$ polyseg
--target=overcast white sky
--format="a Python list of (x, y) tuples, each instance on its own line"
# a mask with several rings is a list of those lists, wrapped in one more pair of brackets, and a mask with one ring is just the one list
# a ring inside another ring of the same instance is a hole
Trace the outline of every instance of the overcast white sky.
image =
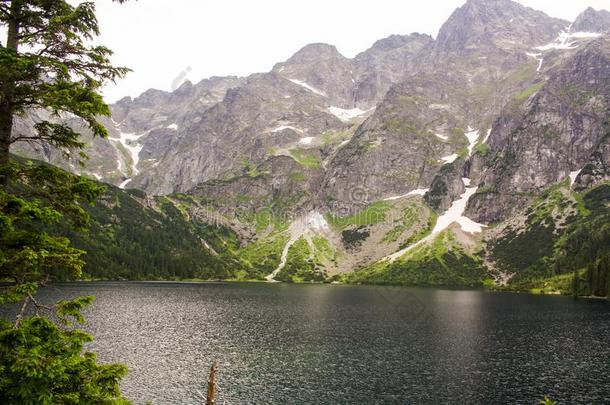
[[(429, 0), (425, 2), (402, 0), (314, 0), (300, 1), (278, 0), (139, 0), (120, 5), (109, 0), (95, 0), (102, 31), (99, 41), (115, 51), (114, 63), (132, 68), (128, 77), (104, 90), (106, 99), (111, 102), (128, 95), (134, 97), (149, 88), (170, 90), (177, 77), (185, 77), (195, 82), (210, 76), (239, 75), (269, 71), (275, 63), (285, 60), (307, 43), (323, 42), (335, 45), (344, 56), (351, 57), (364, 50), (377, 40), (393, 34), (426, 33), (436, 36), (442, 24), (456, 8), (462, 5), (466, 0)], [(522, 4), (571, 21), (588, 6), (610, 10), (610, 0), (517, 0)]]

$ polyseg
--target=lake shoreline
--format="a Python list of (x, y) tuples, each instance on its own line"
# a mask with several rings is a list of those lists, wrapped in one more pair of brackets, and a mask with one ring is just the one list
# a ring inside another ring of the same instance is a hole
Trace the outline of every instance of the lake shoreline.
[(489, 288), (484, 286), (479, 287), (473, 286), (423, 285), (383, 284), (350, 283), (334, 282), (302, 282), (296, 283), (274, 282), (273, 283), (262, 280), (212, 280), (196, 279), (174, 280), (124, 280), (102, 279), (85, 279), (80, 280), (52, 283), (48, 285), (58, 284), (103, 283), (155, 284), (172, 285), (170, 284), (197, 285), (248, 284), (290, 285), (322, 285), (345, 286), (397, 287), (431, 289), (447, 291), (477, 291), (493, 293), (504, 293), (521, 294), (535, 296), (553, 296), (580, 299), (610, 301), (607, 297), (591, 296), (580, 296), (574, 297), (570, 294), (554, 293), (547, 293), (535, 291), (523, 290)]

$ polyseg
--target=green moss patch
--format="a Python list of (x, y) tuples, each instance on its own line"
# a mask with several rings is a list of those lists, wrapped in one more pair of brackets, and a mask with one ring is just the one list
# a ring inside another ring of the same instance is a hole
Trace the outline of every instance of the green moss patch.
[(315, 170), (321, 168), (321, 161), (320, 157), (316, 151), (310, 150), (294, 149), (289, 151), (292, 157), (301, 165), (309, 169)]
[(334, 229), (339, 230), (345, 229), (349, 226), (354, 226), (359, 227), (377, 224), (386, 220), (386, 215), (392, 207), (392, 203), (385, 201), (379, 201), (369, 205), (361, 211), (353, 215), (342, 217), (337, 217), (327, 214), (325, 217), (327, 221)]

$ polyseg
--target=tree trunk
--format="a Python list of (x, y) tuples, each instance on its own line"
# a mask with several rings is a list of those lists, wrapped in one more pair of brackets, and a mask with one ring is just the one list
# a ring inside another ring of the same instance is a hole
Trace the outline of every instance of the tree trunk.
[[(0, 90), (3, 94), (0, 94), (0, 166), (9, 163), (9, 156), (11, 141), (14, 116), (14, 102), (16, 82), (14, 77), (5, 76), (0, 78)], [(11, 4), (10, 15), (8, 24), (6, 48), (18, 53), (20, 23), (20, 16), (22, 5), (21, 0), (13, 0)]]
[(210, 375), (208, 383), (208, 388), (206, 401), (206, 405), (214, 405), (216, 402), (216, 377), (218, 366), (216, 360), (211, 367)]
[(13, 114), (10, 106), (11, 100), (6, 100), (8, 99), (6, 90), (7, 86), (2, 86), (3, 95), (5, 95), (0, 102), (0, 166), (6, 165), (9, 161), (9, 156), (11, 141), (13, 122)]

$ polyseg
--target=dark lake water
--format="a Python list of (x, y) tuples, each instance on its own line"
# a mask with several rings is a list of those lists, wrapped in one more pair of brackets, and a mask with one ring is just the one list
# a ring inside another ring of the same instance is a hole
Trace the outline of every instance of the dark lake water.
[(138, 404), (151, 399), (156, 404), (202, 404), (200, 392), (204, 392), (211, 362), (219, 361), (220, 403), (294, 404), (455, 403), (514, 403), (535, 404), (547, 394), (562, 404), (610, 404), (610, 302), (598, 300), (574, 300), (562, 297), (390, 287), (326, 285), (142, 283), (84, 283), (55, 286), (40, 293), (42, 299), (49, 302), (81, 295), (97, 295), (97, 301), (87, 312), (89, 322), (87, 328), (97, 339), (89, 348), (104, 362), (121, 362), (129, 365), (130, 373), (123, 383), (123, 393)]

